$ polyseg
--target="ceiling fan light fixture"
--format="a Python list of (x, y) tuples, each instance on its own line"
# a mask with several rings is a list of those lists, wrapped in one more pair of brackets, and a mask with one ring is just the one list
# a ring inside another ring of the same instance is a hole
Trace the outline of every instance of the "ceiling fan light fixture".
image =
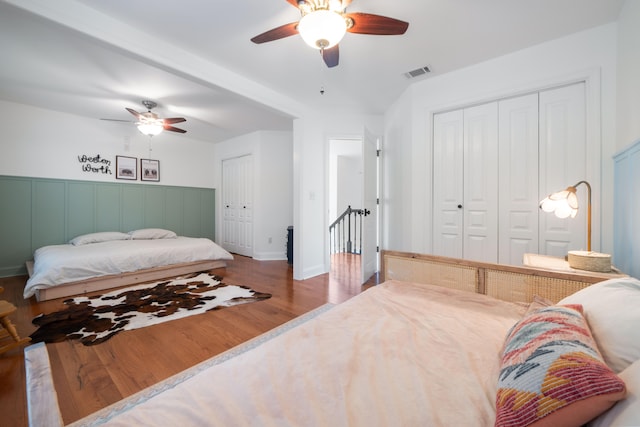
[(300, 20), (298, 24), (298, 32), (306, 43), (310, 46), (316, 49), (328, 49), (334, 46), (340, 42), (347, 30), (347, 23), (344, 17), (340, 13), (324, 9), (320, 9), (304, 15)]
[(163, 124), (156, 122), (139, 122), (137, 126), (138, 130), (143, 134), (147, 136), (153, 136), (157, 135), (162, 132), (164, 127)]

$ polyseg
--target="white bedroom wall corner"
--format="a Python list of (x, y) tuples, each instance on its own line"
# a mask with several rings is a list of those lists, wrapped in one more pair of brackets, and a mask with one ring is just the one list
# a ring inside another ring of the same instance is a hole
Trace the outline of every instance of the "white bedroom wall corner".
[[(294, 119), (293, 124), (292, 146), (293, 152), (293, 166), (292, 170), (293, 174), (292, 197), (293, 207), (293, 278), (296, 280), (303, 280), (304, 276), (303, 271), (303, 257), (304, 255), (299, 243), (299, 235), (302, 234), (301, 227), (302, 216), (301, 214), (302, 206), (301, 189), (302, 187), (301, 182), (304, 178), (301, 165), (302, 161), (304, 145), (304, 119)], [(296, 233), (296, 229), (301, 229), (297, 232)]]
[(261, 190), (256, 192), (256, 203), (260, 213), (259, 229), (255, 232), (254, 258), (260, 260), (286, 260), (286, 249), (287, 227), (293, 224), (292, 180), (293, 158), (292, 133), (287, 131), (261, 131), (259, 135), (259, 145), (256, 151), (259, 160), (256, 169), (256, 188)]
[(412, 116), (413, 112), (412, 105), (411, 89), (409, 89), (394, 103), (386, 113), (384, 121), (385, 125), (383, 137), (384, 144), (382, 160), (382, 192), (381, 197), (382, 223), (381, 227), (382, 233), (381, 240), (383, 244), (382, 249), (393, 250), (410, 250), (412, 242), (412, 225), (413, 217), (410, 210), (407, 206), (412, 197), (412, 167), (411, 146), (413, 142), (412, 135)]
[(326, 215), (324, 211), (325, 202), (324, 198), (325, 178), (325, 142), (326, 132), (323, 115), (314, 115), (294, 120), (293, 142), (294, 158), (294, 197), (294, 217), (293, 224), (294, 246), (294, 279), (301, 280), (326, 272), (325, 267), (325, 255), (324, 227)]

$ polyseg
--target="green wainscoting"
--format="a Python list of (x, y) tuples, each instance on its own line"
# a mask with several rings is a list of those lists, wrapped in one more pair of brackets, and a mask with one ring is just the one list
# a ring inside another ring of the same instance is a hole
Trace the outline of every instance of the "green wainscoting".
[(0, 199), (2, 206), (0, 210), (0, 277), (26, 274), (25, 262), (33, 258), (33, 252), (40, 246), (65, 243), (77, 235), (100, 231), (128, 231), (140, 228), (166, 228), (174, 231), (179, 235), (194, 237), (205, 237), (215, 240), (215, 189), (109, 182), (100, 182), (3, 176), (0, 175)]

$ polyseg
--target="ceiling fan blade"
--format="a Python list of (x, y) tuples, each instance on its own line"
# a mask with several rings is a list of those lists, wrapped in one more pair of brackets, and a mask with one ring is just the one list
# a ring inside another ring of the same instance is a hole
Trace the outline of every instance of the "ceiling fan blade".
[(105, 118), (100, 118), (100, 120), (106, 121), (121, 122), (132, 123), (136, 123), (130, 120), (116, 119)]
[(181, 133), (186, 133), (186, 130), (181, 129), (165, 124), (163, 127), (164, 130), (169, 131)]
[(186, 120), (185, 118), (167, 118), (163, 119), (165, 124), (173, 124), (183, 122), (187, 121)]
[(139, 119), (141, 115), (140, 113), (130, 108), (126, 108), (126, 110)]
[(399, 35), (405, 33), (409, 24), (406, 22), (383, 16), (365, 13), (356, 12), (347, 14), (346, 15), (353, 20), (353, 26), (346, 30), (351, 33), (375, 35)]
[(299, 7), (298, 4), (298, 0), (285, 0), (292, 5), (297, 8)]
[(325, 63), (329, 68), (337, 66), (339, 62), (339, 45), (335, 45), (334, 47), (327, 49), (322, 49), (322, 56)]
[(298, 34), (297, 26), (298, 22), (297, 21), (292, 23), (286, 24), (263, 33), (252, 38), (251, 41), (257, 44), (268, 42), (280, 39), (294, 35)]

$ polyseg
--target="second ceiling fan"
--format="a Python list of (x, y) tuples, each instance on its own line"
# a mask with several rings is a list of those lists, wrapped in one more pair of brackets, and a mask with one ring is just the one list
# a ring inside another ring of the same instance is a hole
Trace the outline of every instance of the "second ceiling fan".
[(298, 34), (312, 47), (320, 50), (324, 61), (328, 67), (336, 67), (339, 62), (339, 49), (338, 44), (346, 32), (371, 35), (399, 35), (405, 33), (409, 24), (403, 21), (383, 16), (359, 12), (347, 13), (346, 8), (352, 0), (285, 0), (299, 9), (302, 16), (300, 20), (277, 27), (252, 38), (251, 41), (258, 44), (276, 40)]
[(137, 126), (141, 133), (150, 136), (156, 135), (164, 130), (180, 133), (185, 133), (187, 131), (170, 125), (187, 121), (186, 119), (181, 117), (177, 118), (159, 118), (157, 114), (150, 111), (158, 105), (155, 102), (143, 99), (142, 104), (147, 108), (148, 112), (139, 112), (130, 108), (126, 108), (126, 110), (138, 119)]

